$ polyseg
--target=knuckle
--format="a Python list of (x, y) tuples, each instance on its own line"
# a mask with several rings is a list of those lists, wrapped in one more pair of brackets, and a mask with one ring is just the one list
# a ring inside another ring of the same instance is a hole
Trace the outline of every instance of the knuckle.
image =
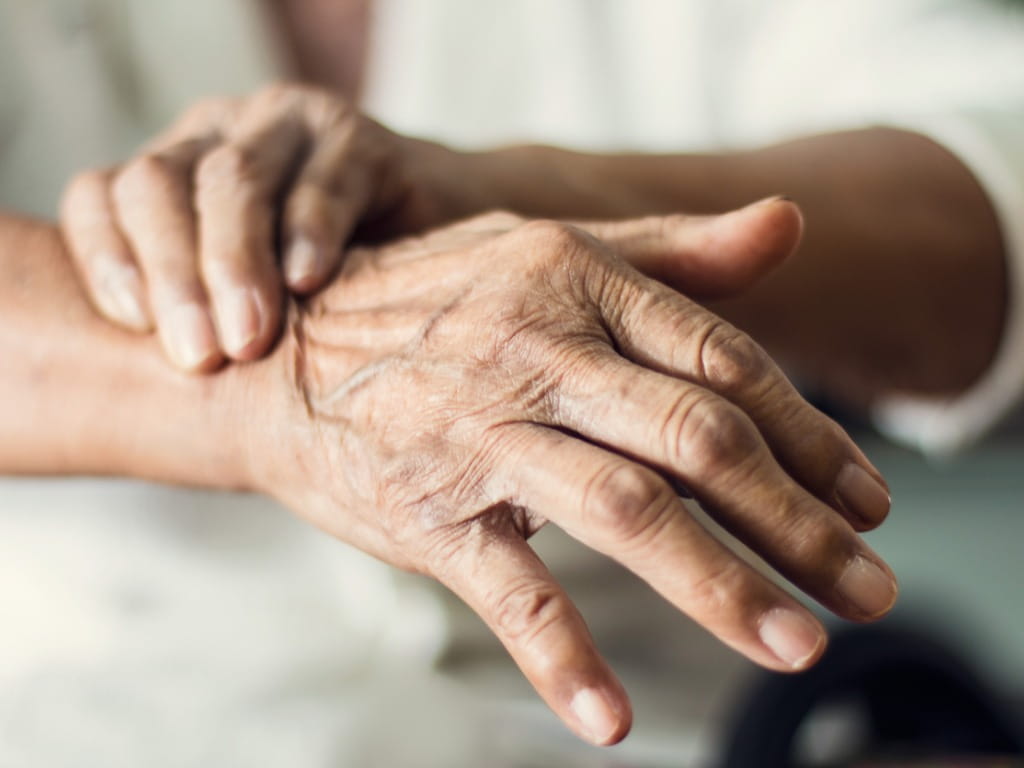
[(774, 365), (764, 350), (746, 334), (716, 318), (702, 337), (698, 354), (703, 377), (709, 387), (726, 395), (738, 393), (754, 385), (764, 382)]
[(253, 153), (244, 148), (234, 144), (223, 144), (205, 155), (199, 163), (196, 174), (197, 185), (201, 188), (222, 188), (237, 193), (240, 187), (248, 185), (258, 177), (258, 163)]
[(853, 531), (837, 516), (830, 514), (822, 514), (822, 510), (812, 500), (798, 500), (781, 510), (779, 520), (774, 528), (773, 535), (778, 537), (777, 541), (784, 542), (788, 558), (795, 566), (809, 573), (828, 574), (847, 561), (847, 555), (855, 548)]
[(691, 219), (689, 215), (677, 213), (673, 213), (665, 215), (648, 217), (646, 221), (654, 223), (659, 240), (671, 245), (677, 240), (680, 232), (684, 231)]
[(327, 181), (316, 181), (309, 179), (303, 179), (292, 188), (284, 205), (283, 219), (288, 230), (301, 230), (305, 236), (323, 237), (341, 218), (342, 194)]
[(89, 169), (91, 170), (82, 171), (74, 175), (68, 183), (65, 192), (65, 199), (69, 199), (81, 195), (90, 195), (98, 192), (102, 192), (106, 183), (106, 173), (98, 169)]
[(70, 213), (81, 213), (100, 202), (105, 201), (108, 173), (97, 168), (76, 173), (67, 184), (62, 194), (60, 204), (60, 211), (62, 219), (67, 219)]
[(703, 397), (694, 401), (683, 397), (664, 420), (663, 439), (667, 455), (674, 457), (698, 476), (719, 474), (745, 462), (758, 453), (761, 447), (761, 437), (750, 420), (740, 409), (725, 401), (717, 398)]
[(711, 621), (756, 602), (751, 599), (754, 589), (748, 569), (733, 557), (714, 565), (708, 569), (686, 587), (687, 600), (691, 613), (702, 622)]
[(348, 101), (339, 95), (321, 87), (295, 81), (284, 80), (269, 85), (257, 93), (253, 101), (254, 109), (287, 114), (304, 113), (312, 125), (324, 127), (340, 124), (352, 116), (353, 112)]
[(179, 183), (179, 172), (168, 160), (156, 154), (144, 154), (129, 162), (118, 175), (114, 182), (113, 191), (115, 198), (122, 204), (129, 203), (137, 198), (167, 192)]
[(517, 643), (527, 642), (564, 618), (571, 608), (567, 597), (553, 584), (534, 578), (523, 578), (517, 580), (499, 593), (493, 601), (492, 615), (496, 630), (503, 639)]
[(225, 97), (210, 97), (201, 100), (188, 107), (182, 116), (181, 122), (185, 127), (204, 126), (219, 122), (223, 117), (232, 113), (238, 104), (235, 100)]
[(629, 464), (615, 464), (602, 469), (591, 478), (584, 491), (582, 516), (586, 527), (601, 531), (618, 542), (632, 542), (654, 534), (667, 519), (674, 497), (667, 485), (651, 472), (638, 466)]
[(294, 80), (282, 79), (267, 84), (256, 93), (255, 99), (271, 103), (278, 102), (288, 102), (311, 95), (322, 93), (321, 89)]
[(543, 264), (560, 264), (568, 257), (574, 256), (585, 250), (585, 236), (581, 231), (570, 225), (561, 222), (548, 220), (535, 220), (523, 224), (516, 230), (518, 237), (526, 247), (525, 255), (531, 260), (536, 260)]
[(246, 103), (246, 110), (257, 110), (274, 109), (284, 104), (290, 104), (299, 98), (306, 87), (298, 82), (286, 79), (281, 79), (269, 83), (256, 91)]

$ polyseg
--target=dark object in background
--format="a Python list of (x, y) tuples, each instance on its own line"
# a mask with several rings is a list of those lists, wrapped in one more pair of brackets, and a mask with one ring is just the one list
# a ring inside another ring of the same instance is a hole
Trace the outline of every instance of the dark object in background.
[(1024, 765), (1024, 733), (1020, 720), (995, 696), (956, 652), (921, 630), (887, 623), (845, 629), (834, 635), (829, 650), (816, 667), (800, 675), (760, 674), (725, 732), (722, 768), (817, 768), (825, 766), (1011, 766)]

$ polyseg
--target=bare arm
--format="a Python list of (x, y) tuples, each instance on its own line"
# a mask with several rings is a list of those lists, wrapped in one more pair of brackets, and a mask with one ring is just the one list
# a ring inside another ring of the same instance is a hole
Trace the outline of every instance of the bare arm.
[[(753, 151), (716, 155), (585, 155), (547, 147), (521, 147), (455, 157), (466, 169), (459, 175), (480, 181), (465, 199), (453, 198), (452, 206), (506, 207), (530, 215), (576, 218), (623, 216), (683, 210), (695, 212), (725, 210), (769, 194), (789, 194), (805, 213), (807, 228), (801, 248), (784, 266), (741, 298), (715, 306), (716, 310), (746, 329), (798, 373), (844, 399), (863, 403), (884, 392), (953, 393), (968, 387), (992, 360), (1001, 331), (1006, 302), (1004, 255), (997, 222), (985, 193), (959, 160), (924, 136), (891, 129), (873, 129), (811, 137)], [(667, 266), (663, 276), (671, 282), (672, 268)]]
[(0, 426), (0, 472), (7, 474), (95, 474), (126, 475), (182, 484), (241, 488), (245, 483), (244, 441), (236, 427), (244, 376), (240, 369), (229, 369), (213, 377), (195, 377), (175, 372), (159, 354), (153, 338), (134, 335), (105, 323), (91, 309), (65, 255), (60, 238), (50, 225), (0, 215), (0, 362)]
[[(1001, 333), (1006, 293), (1002, 247), (995, 217), (983, 190), (957, 158), (921, 135), (879, 128), (818, 136), (751, 151), (713, 155), (594, 155), (532, 145), (471, 154), (394, 134), (328, 92), (284, 84), (239, 101), (200, 103), (140, 155), (120, 169), (86, 172), (71, 185), (64, 206), (64, 225), (75, 259), (96, 307), (109, 318), (137, 331), (155, 325), (171, 359), (185, 369), (212, 370), (224, 357), (251, 360), (269, 350), (280, 326), (281, 283), (272, 224), (277, 218), (283, 247), (284, 283), (295, 292), (321, 288), (341, 259), (350, 237), (382, 241), (493, 209), (508, 209), (530, 217), (596, 219), (680, 212), (720, 212), (781, 192), (795, 198), (809, 222), (802, 248), (776, 275), (738, 300), (715, 308), (751, 333), (802, 377), (858, 404), (886, 392), (951, 393), (965, 389), (989, 364)], [(662, 262), (648, 260), (641, 268), (689, 294), (690, 276), (667, 251)], [(720, 263), (736, 260), (711, 243), (705, 252)]]
[[(585, 231), (552, 222), (523, 222), (508, 214), (478, 218), (420, 238), (352, 252), (337, 279), (315, 299), (288, 304), (285, 337), (269, 357), (206, 377), (178, 373), (163, 361), (153, 337), (135, 337), (92, 316), (55, 232), (48, 225), (0, 217), (0, 473), (113, 473), (184, 484), (257, 490), (273, 496), (327, 532), (396, 566), (436, 578), (461, 596), (491, 627), (544, 699), (579, 735), (601, 745), (622, 739), (632, 720), (627, 695), (595, 646), (576, 607), (527, 544), (528, 537), (549, 519), (592, 548), (619, 561), (733, 648), (772, 670), (791, 671), (812, 665), (825, 647), (824, 628), (800, 603), (709, 536), (678, 498), (666, 477), (682, 483), (726, 526), (794, 583), (838, 615), (863, 622), (887, 613), (897, 596), (893, 574), (857, 534), (881, 523), (890, 506), (883, 479), (840, 428), (803, 401), (757, 344), (698, 305), (637, 272), (617, 255), (632, 245), (667, 236), (692, 254), (708, 239), (710, 221), (671, 217)], [(796, 217), (795, 207), (775, 201), (720, 220), (716, 232)]]

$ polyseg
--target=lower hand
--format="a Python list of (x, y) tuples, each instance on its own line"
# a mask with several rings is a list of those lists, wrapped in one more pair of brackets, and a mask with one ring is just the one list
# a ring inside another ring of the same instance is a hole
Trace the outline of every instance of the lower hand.
[(494, 214), (379, 248), (353, 248), (336, 280), (321, 294), (291, 307), (285, 338), (266, 364), (254, 367), (249, 403), (252, 482), (331, 534), (399, 567), (428, 575), (447, 585), (484, 619), (550, 707), (579, 735), (601, 745), (622, 739), (632, 722), (628, 697), (597, 649), (579, 612), (527, 542), (548, 521), (629, 568), (676, 606), (736, 650), (769, 669), (792, 672), (814, 664), (825, 646), (825, 631), (810, 611), (712, 537), (688, 512), (672, 487), (683, 483), (709, 513), (795, 585), (841, 617), (868, 621), (888, 612), (897, 594), (889, 567), (855, 533), (877, 525), (888, 513), (888, 496), (880, 476), (840, 427), (804, 401), (762, 350), (749, 338), (693, 302), (628, 265), (655, 233), (685, 251), (707, 235), (707, 222), (681, 218), (581, 228)]

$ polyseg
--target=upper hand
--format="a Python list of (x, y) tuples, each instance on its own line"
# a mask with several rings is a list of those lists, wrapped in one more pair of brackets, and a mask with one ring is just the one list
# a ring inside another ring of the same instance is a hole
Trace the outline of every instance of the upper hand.
[(86, 171), (68, 185), (60, 214), (68, 246), (94, 304), (109, 320), (141, 332), (157, 327), (164, 350), (178, 367), (204, 372), (219, 366), (225, 356), (239, 361), (259, 357), (269, 349), (280, 329), (283, 287), (300, 294), (318, 289), (333, 272), (354, 229), (386, 217), (394, 230), (417, 225), (412, 145), (426, 143), (403, 139), (356, 111), (350, 104), (326, 91), (286, 84), (267, 88), (244, 100), (215, 99), (195, 105), (168, 131), (121, 168)]
[[(169, 130), (122, 167), (81, 172), (67, 187), (60, 218), (68, 247), (91, 301), (107, 319), (137, 332), (157, 328), (163, 348), (174, 365), (189, 371), (212, 371), (227, 358), (250, 361), (269, 351), (280, 329), (285, 290), (304, 295), (322, 287), (337, 267), (356, 229), (375, 238), (393, 237), (461, 216), (459, 200), (480, 198), (470, 173), (457, 170), (456, 153), (439, 145), (400, 136), (359, 113), (352, 105), (327, 91), (296, 85), (278, 85), (241, 100), (212, 100), (195, 105)], [(800, 223), (784, 211), (765, 209), (739, 226), (705, 228), (703, 236), (675, 244), (655, 230), (624, 221), (617, 236), (635, 241), (627, 253), (640, 269), (698, 296), (738, 292), (788, 254), (798, 237)]]
[(672, 487), (682, 482), (710, 514), (794, 584), (840, 616), (865, 621), (886, 613), (896, 597), (892, 572), (855, 532), (875, 526), (887, 515), (889, 500), (880, 476), (842, 429), (803, 400), (769, 358), (752, 340), (685, 297), (637, 272), (618, 256), (644, 243), (643, 230), (672, 238), (682, 250), (707, 235), (707, 222), (676, 218), (591, 228), (605, 243), (576, 227), (497, 214), (474, 219), (416, 239), (351, 251), (336, 281), (315, 298), (294, 304), (284, 341), (269, 360), (248, 404), (254, 483), (335, 536), (400, 567), (433, 576), (456, 592), (486, 621), (548, 704), (574, 731), (596, 743), (614, 743), (627, 732), (631, 717), (627, 696), (596, 648), (574, 604), (526, 542), (547, 520), (634, 571), (673, 604), (756, 663), (785, 672), (814, 663), (826, 644), (824, 630), (811, 612), (712, 537), (690, 514)]

